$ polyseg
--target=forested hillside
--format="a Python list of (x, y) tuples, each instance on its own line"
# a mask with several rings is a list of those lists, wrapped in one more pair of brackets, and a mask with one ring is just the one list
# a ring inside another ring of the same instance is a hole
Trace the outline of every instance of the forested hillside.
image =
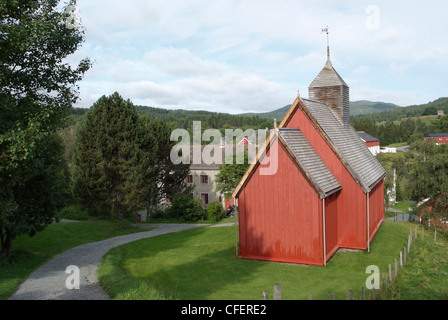
[[(394, 143), (409, 143), (423, 138), (423, 134), (429, 132), (439, 132), (448, 131), (448, 126), (445, 125), (446, 120), (437, 118), (437, 111), (442, 110), (448, 115), (448, 98), (442, 98), (426, 104), (403, 107), (388, 103), (365, 101), (350, 102), (352, 126), (358, 131), (364, 131), (380, 139), (382, 146)], [(154, 119), (161, 119), (168, 122), (176, 122), (178, 127), (191, 130), (194, 121), (200, 121), (202, 129), (215, 128), (220, 130), (238, 128), (245, 130), (249, 128), (256, 129), (272, 128), (275, 118), (279, 124), (291, 106), (289, 105), (270, 112), (262, 113), (250, 113), (235, 115), (205, 111), (197, 111), (177, 109), (173, 110), (143, 106), (136, 106), (138, 113)], [(88, 109), (73, 108), (69, 115), (70, 122), (74, 125), (79, 122)]]
[(372, 114), (353, 117), (351, 122), (356, 131), (363, 131), (379, 139), (383, 147), (394, 143), (406, 143), (410, 144), (418, 140), (422, 140), (425, 133), (434, 132), (448, 132), (448, 116), (437, 116), (437, 110), (442, 110), (448, 115), (448, 98), (440, 98), (440, 99), (421, 105), (410, 106)]

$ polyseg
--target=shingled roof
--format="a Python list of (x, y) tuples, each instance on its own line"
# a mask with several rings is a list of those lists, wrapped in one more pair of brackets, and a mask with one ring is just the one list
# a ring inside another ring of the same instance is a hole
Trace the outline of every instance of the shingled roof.
[(340, 86), (344, 86), (348, 87), (348, 86), (342, 78), (337, 72), (332, 65), (332, 64), (329, 58), (328, 58), (326, 63), (324, 67), (311, 84), (310, 87), (317, 87)]
[(357, 132), (357, 133), (361, 139), (365, 142), (377, 142), (380, 140), (370, 135), (363, 131), (362, 131)]
[(359, 137), (352, 127), (343, 127), (326, 103), (303, 99), (301, 105), (300, 101), (297, 105), (305, 108), (308, 114), (312, 116), (328, 138), (331, 143), (333, 148), (338, 154), (341, 159), (354, 178), (361, 186), (365, 192), (370, 192), (377, 184), (381, 180), (385, 177), (386, 171), (378, 161), (371, 153)]
[(280, 129), (279, 132), (281, 138), (291, 152), (304, 174), (310, 181), (312, 185), (323, 199), (340, 190), (342, 187), (326, 165), (313, 148), (299, 129)]

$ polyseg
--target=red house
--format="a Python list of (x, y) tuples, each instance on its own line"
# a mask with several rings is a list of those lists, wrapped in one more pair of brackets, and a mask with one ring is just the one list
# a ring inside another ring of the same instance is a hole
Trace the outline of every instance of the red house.
[(439, 145), (448, 143), (448, 133), (426, 133), (428, 134), (424, 134), (424, 139), (425, 141), (430, 140), (434, 141), (435, 143)]
[(362, 131), (359, 132), (357, 132), (362, 141), (363, 141), (374, 156), (378, 155), (380, 152), (380, 140)]
[(309, 99), (297, 98), (280, 125), (269, 137), (259, 155), (262, 160), (264, 150), (267, 157), (278, 150), (278, 163), (276, 175), (262, 175), (260, 160), (252, 164), (241, 181), (233, 194), (239, 210), (239, 256), (244, 258), (304, 264), (325, 265), (332, 255), (340, 248), (369, 250), (369, 245), (384, 219), (384, 180), (386, 172), (349, 124), (349, 88), (334, 69), (328, 56), (327, 64), (309, 87)]

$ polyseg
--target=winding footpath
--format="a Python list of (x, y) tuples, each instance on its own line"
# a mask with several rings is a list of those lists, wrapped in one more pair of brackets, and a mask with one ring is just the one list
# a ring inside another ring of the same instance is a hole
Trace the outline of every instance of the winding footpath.
[[(156, 228), (150, 231), (121, 236), (76, 247), (54, 257), (47, 263), (31, 274), (29, 278), (20, 285), (18, 289), (8, 300), (109, 300), (110, 298), (101, 287), (98, 280), (96, 271), (104, 255), (112, 248), (134, 241), (169, 233), (177, 232), (197, 227), (203, 227), (207, 225), (170, 224), (153, 224), (147, 226)], [(69, 266), (76, 266), (79, 270), (79, 289), (68, 289), (66, 285), (67, 279), (71, 277), (74, 273), (68, 269)]]

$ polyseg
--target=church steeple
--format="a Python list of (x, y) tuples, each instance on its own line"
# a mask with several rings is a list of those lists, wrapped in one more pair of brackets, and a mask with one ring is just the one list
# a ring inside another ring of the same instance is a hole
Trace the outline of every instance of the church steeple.
[(311, 84), (309, 88), (309, 99), (325, 103), (331, 108), (338, 119), (344, 127), (350, 127), (349, 92), (349, 87), (333, 67), (330, 58), (329, 35), (329, 30), (328, 27), (321, 30), (327, 34), (327, 60), (325, 66)]

